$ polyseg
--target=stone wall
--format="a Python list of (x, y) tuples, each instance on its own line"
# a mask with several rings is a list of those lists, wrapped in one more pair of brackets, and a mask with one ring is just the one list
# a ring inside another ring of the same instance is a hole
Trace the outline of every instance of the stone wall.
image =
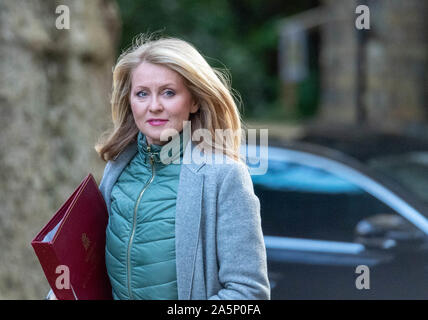
[(381, 121), (390, 126), (405, 124), (414, 124), (428, 121), (428, 6), (428, 2), (423, 0), (410, 0), (402, 1), (396, 0), (380, 1), (370, 0), (369, 4), (372, 15), (372, 35), (369, 39), (367, 46), (368, 63), (367, 68), (367, 89), (366, 102), (368, 110), (368, 117), (371, 125)]
[[(428, 77), (428, 2), (423, 0), (367, 0), (366, 3), (370, 10), (370, 30), (367, 31), (368, 39), (365, 51), (367, 61), (364, 80), (367, 88), (362, 98), (367, 112), (367, 124), (394, 128), (414, 124), (427, 123)], [(321, 119), (329, 122), (356, 123), (356, 48), (355, 9), (359, 2), (352, 0), (341, 1), (325, 0), (323, 2), (329, 9), (329, 22), (321, 27), (322, 42), (320, 58), (322, 89)]]
[[(33, 238), (88, 172), (92, 172), (99, 183), (104, 165), (98, 158), (93, 146), (100, 133), (107, 128), (110, 115), (109, 101), (110, 97), (112, 68), (117, 53), (116, 48), (120, 27), (117, 5), (112, 0), (64, 0), (60, 1), (30, 0), (6, 0), (0, 2), (0, 146), (0, 253), (0, 299), (43, 299), (49, 287), (30, 243)], [(55, 13), (56, 7), (62, 4), (70, 8), (70, 29), (57, 30), (55, 22), (59, 15)]]

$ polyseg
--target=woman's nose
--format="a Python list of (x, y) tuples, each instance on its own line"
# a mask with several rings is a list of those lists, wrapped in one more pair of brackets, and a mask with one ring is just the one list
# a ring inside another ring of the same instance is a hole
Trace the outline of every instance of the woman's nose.
[(152, 97), (150, 100), (149, 107), (150, 111), (154, 112), (159, 111), (163, 109), (163, 107), (161, 103), (157, 97), (153, 96)]

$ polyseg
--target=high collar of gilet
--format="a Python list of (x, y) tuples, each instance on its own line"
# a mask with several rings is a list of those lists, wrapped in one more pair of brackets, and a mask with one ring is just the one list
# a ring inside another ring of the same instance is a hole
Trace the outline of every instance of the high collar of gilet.
[(137, 141), (138, 141), (138, 152), (142, 157), (145, 163), (150, 165), (150, 157), (156, 165), (166, 165), (175, 160), (179, 158), (182, 159), (184, 151), (185, 145), (185, 141), (183, 141), (183, 129), (179, 134), (175, 135), (170, 141), (163, 145), (152, 144), (148, 145), (146, 136), (139, 130)]

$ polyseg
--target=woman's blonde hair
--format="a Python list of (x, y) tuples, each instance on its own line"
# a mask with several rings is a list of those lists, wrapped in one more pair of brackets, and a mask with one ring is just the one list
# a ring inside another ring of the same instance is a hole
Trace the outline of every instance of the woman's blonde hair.
[(175, 38), (162, 38), (154, 40), (145, 35), (141, 35), (134, 40), (132, 46), (120, 55), (113, 71), (113, 87), (111, 101), (113, 128), (102, 135), (95, 148), (101, 158), (106, 161), (116, 158), (125, 148), (128, 144), (136, 139), (139, 130), (135, 123), (129, 101), (131, 86), (132, 72), (141, 62), (163, 65), (177, 72), (184, 78), (186, 85), (199, 107), (198, 112), (190, 114), (191, 133), (198, 129), (208, 129), (212, 137), (216, 136), (216, 129), (222, 129), (222, 134), (227, 147), (213, 143), (210, 144), (235, 160), (240, 160), (241, 131), (242, 121), (235, 99), (241, 100), (231, 87), (230, 78), (226, 72), (211, 67), (198, 51), (190, 44), (185, 41)]

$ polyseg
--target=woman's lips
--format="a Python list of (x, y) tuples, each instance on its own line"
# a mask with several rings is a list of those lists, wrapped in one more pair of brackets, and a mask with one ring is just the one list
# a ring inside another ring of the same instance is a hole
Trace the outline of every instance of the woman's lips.
[(153, 126), (160, 126), (166, 123), (169, 120), (149, 120), (148, 123)]

